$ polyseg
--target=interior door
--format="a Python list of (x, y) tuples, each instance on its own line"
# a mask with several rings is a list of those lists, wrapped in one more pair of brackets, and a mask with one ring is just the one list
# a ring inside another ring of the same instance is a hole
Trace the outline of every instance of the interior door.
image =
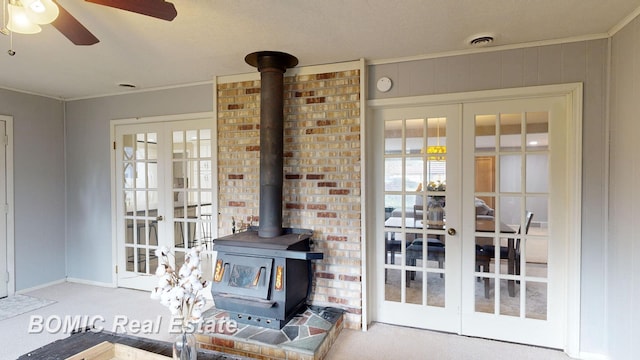
[(376, 237), (377, 301), (376, 317), (378, 321), (410, 326), (455, 332), (459, 332), (460, 278), (461, 236), (454, 231), (461, 225), (460, 208), (460, 152), (461, 122), (459, 105), (416, 107), (394, 109), (382, 109), (376, 112), (376, 151), (382, 164), (376, 175), (376, 179), (384, 179), (384, 184), (379, 184), (375, 204), (375, 209), (384, 210), (384, 222), (380, 221)]
[[(158, 283), (154, 274), (159, 262), (154, 251), (164, 245), (171, 249), (174, 255), (170, 260), (179, 266), (183, 263), (185, 252), (195, 246), (201, 246), (207, 255), (211, 253), (213, 236), (211, 224), (214, 220), (212, 209), (217, 208), (213, 202), (212, 156), (213, 136), (211, 119), (196, 119), (192, 120), (170, 121), (118, 125), (115, 129), (115, 149), (116, 155), (115, 176), (116, 180), (117, 276), (118, 286), (147, 290), (151, 289)], [(205, 279), (211, 272), (211, 258), (204, 255), (202, 263)]]
[(564, 97), (467, 103), (463, 109), (463, 209), (464, 227), (462, 275), (462, 334), (558, 348), (564, 348), (566, 321), (563, 314), (566, 304), (564, 286), (566, 279), (567, 237), (565, 224), (569, 223), (566, 195), (570, 192), (566, 169), (568, 168), (566, 142), (568, 132)]

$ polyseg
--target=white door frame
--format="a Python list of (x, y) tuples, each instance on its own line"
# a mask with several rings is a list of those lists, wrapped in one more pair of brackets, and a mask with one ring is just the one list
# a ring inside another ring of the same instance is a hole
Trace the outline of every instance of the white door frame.
[[(582, 161), (582, 107), (583, 87), (582, 83), (563, 84), (505, 89), (410, 97), (368, 100), (367, 105), (370, 111), (388, 107), (411, 106), (424, 106), (431, 105), (494, 101), (540, 97), (564, 96), (567, 104), (567, 119), (571, 130), (567, 138), (567, 148), (570, 152), (569, 164), (573, 166), (566, 169), (567, 179), (575, 184), (571, 192), (567, 193), (568, 213), (571, 220), (567, 225), (568, 241), (567, 257), (565, 261), (566, 267), (566, 307), (564, 351), (571, 355), (579, 355), (580, 347), (580, 287), (581, 247)], [(375, 249), (375, 241), (365, 239), (365, 246), (367, 250), (369, 263), (375, 263), (373, 256), (377, 256)], [(377, 281), (375, 269), (369, 268), (369, 287), (375, 289)], [(371, 224), (375, 224), (375, 214), (370, 213)], [(374, 201), (371, 197), (377, 195), (369, 192), (367, 201)], [(375, 304), (367, 304), (368, 309), (376, 309)], [(368, 296), (369, 301), (376, 301), (376, 296)], [(371, 319), (375, 321), (375, 312)], [(366, 176), (373, 176), (370, 171)]]
[[(193, 113), (173, 115), (119, 119), (110, 121), (110, 141), (113, 145), (116, 140), (116, 127), (122, 125), (128, 125), (189, 120), (207, 118), (211, 119), (212, 139), (216, 144), (217, 149), (217, 124), (215, 112), (203, 112), (199, 113)], [(117, 185), (116, 172), (117, 156), (114, 145), (112, 149), (111, 160), (111, 205), (112, 247), (112, 259), (113, 263), (112, 274), (112, 285), (118, 287), (117, 266), (117, 250), (118, 246), (117, 241), (117, 195)], [(212, 211), (212, 224), (216, 224), (212, 228), (212, 236), (217, 237), (217, 233), (218, 215), (217, 211)], [(212, 175), (212, 186), (214, 198), (217, 198), (218, 181), (217, 172)], [(212, 155), (212, 169), (217, 169), (217, 156)]]
[(0, 115), (0, 121), (5, 122), (6, 145), (5, 147), (6, 169), (5, 173), (6, 181), (6, 263), (6, 269), (0, 269), (0, 271), (7, 272), (0, 277), (0, 281), (7, 281), (7, 291), (9, 296), (15, 294), (15, 241), (14, 218), (14, 180), (13, 157), (13, 116)]

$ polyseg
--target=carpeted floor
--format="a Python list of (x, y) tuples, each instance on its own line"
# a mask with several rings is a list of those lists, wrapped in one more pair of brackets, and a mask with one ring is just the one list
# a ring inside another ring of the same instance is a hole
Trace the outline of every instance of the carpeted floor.
[[(570, 360), (568, 356), (560, 351), (529, 346), (396, 326), (378, 323), (373, 323), (367, 332), (344, 329), (324, 360), (394, 359), (481, 360), (487, 359), (496, 360), (540, 359), (551, 360)], [(57, 316), (85, 314), (91, 316), (100, 315), (105, 321), (101, 323), (107, 330), (111, 330), (114, 316), (121, 314), (138, 320), (153, 319), (162, 314), (162, 324), (160, 333), (137, 335), (160, 340), (172, 339), (166, 332), (168, 321), (168, 310), (157, 301), (149, 298), (149, 293), (135, 290), (107, 288), (73, 283), (61, 283), (27, 293), (32, 297), (55, 300), (54, 304), (0, 321), (0, 342), (2, 349), (1, 359), (14, 359), (23, 354), (61, 338), (67, 337), (69, 334), (44, 332), (30, 335), (27, 331), (30, 315)]]
[(13, 296), (7, 297), (0, 299), (0, 321), (47, 306), (56, 302), (53, 300), (46, 299), (23, 295), (15, 295)]

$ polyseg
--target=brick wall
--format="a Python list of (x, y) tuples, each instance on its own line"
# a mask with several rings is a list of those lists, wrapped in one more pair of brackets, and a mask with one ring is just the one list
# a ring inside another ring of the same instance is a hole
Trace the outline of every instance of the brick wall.
[[(314, 305), (329, 305), (347, 310), (345, 327), (360, 329), (362, 301), (361, 280), (361, 239), (360, 76), (359, 69), (306, 75), (285, 76), (284, 112), (285, 116), (284, 156), (283, 227), (314, 229), (314, 249), (325, 253), (325, 260), (315, 262), (315, 283), (311, 299)], [(233, 216), (237, 228), (250, 223), (257, 226), (259, 209), (259, 158), (260, 80), (217, 84), (219, 207), (219, 235), (231, 234)]]

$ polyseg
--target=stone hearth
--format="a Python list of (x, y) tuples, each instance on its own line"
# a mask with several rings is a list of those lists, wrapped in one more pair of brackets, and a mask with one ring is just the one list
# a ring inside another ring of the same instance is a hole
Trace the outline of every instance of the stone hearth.
[[(237, 324), (237, 328), (234, 332), (223, 326), (212, 326), (196, 336), (200, 347), (225, 353), (260, 359), (313, 360), (322, 360), (327, 354), (343, 327), (343, 310), (333, 308), (310, 306), (303, 312), (297, 315), (280, 330), (266, 328), (243, 324)], [(203, 316), (205, 323), (213, 324), (220, 323), (229, 318), (229, 314), (225, 311), (213, 308), (206, 312)]]

